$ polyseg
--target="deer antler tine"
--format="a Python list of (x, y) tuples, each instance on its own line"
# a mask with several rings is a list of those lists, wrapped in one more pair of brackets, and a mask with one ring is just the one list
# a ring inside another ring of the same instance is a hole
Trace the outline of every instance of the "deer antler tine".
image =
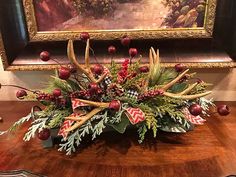
[(109, 103), (101, 102), (97, 102), (86, 100), (78, 99), (78, 101), (82, 102), (82, 103), (97, 107), (108, 108), (109, 107)]
[(155, 64), (156, 55), (155, 51), (153, 47), (151, 47), (152, 54), (153, 56), (153, 60)]
[(162, 87), (163, 90), (167, 90), (168, 89), (181, 79), (189, 70), (188, 68), (187, 70), (186, 70), (175, 78), (175, 79), (170, 82)]
[(78, 62), (74, 52), (73, 41), (74, 40), (69, 40), (68, 43), (67, 49), (67, 53), (68, 57), (72, 64), (73, 62), (77, 68), (81, 71), (84, 72), (84, 70), (80, 64)]
[(90, 60), (89, 52), (90, 48), (90, 42), (88, 38), (86, 44), (85, 57), (85, 64), (86, 68), (89, 68)]
[(158, 64), (160, 59), (159, 50), (158, 48), (156, 52), (156, 57), (155, 64)]
[(167, 92), (164, 92), (163, 95), (174, 98), (179, 99), (191, 100), (205, 96), (213, 92), (209, 91), (208, 92), (200, 93), (201, 94), (189, 95), (183, 95), (175, 94)]
[(94, 109), (89, 113), (85, 116), (81, 116), (81, 121), (76, 122), (74, 125), (64, 131), (68, 132), (72, 131), (78, 128), (82, 125), (87, 121), (93, 117), (95, 115), (104, 109), (105, 108), (98, 107), (100, 108), (96, 108)]
[(81, 121), (83, 119), (80, 117), (65, 117), (66, 120)]
[(195, 84), (192, 84), (187, 88), (186, 89), (179, 93), (177, 94), (181, 95), (184, 95), (189, 93), (192, 89), (198, 85), (198, 83), (193, 83)]
[(150, 48), (149, 53), (149, 68), (152, 68), (154, 63), (153, 64), (153, 59), (152, 50)]

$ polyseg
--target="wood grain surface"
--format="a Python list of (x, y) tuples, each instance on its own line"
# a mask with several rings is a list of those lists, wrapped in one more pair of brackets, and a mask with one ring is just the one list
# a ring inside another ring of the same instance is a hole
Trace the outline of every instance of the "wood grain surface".
[[(0, 137), (0, 171), (24, 169), (47, 176), (74, 177), (143, 177), (217, 177), (223, 177), (229, 175), (236, 174), (236, 102), (228, 102), (231, 109), (231, 115), (227, 117), (221, 117), (216, 114), (207, 119), (207, 123), (201, 126), (197, 126), (194, 131), (189, 132), (185, 134), (175, 134), (159, 132), (156, 140), (149, 135), (143, 144), (139, 145), (137, 141), (138, 137), (136, 132), (131, 130), (122, 135), (114, 132), (107, 132), (100, 136), (94, 143), (89, 138), (85, 140), (83, 145), (79, 147), (78, 152), (72, 156), (67, 156), (63, 153), (57, 151), (57, 147), (47, 149), (43, 149), (40, 142), (37, 138), (29, 142), (22, 142), (23, 133), (27, 130), (27, 126), (25, 126), (14, 135), (10, 136), (5, 135)], [(0, 130), (4, 130), (10, 126), (14, 121), (28, 113), (34, 103), (30, 102), (0, 102), (0, 115), (4, 120), (0, 125)]]

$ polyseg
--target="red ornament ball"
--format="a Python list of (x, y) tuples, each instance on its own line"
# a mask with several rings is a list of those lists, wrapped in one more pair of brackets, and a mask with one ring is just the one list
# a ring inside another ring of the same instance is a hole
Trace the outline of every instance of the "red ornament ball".
[(124, 46), (129, 46), (129, 45), (131, 41), (131, 40), (128, 36), (124, 36), (121, 40), (121, 44)]
[(23, 99), (24, 96), (27, 96), (27, 92), (24, 90), (18, 90), (16, 93), (16, 97), (19, 99)]
[(131, 57), (135, 57), (138, 53), (137, 49), (135, 48), (130, 48), (129, 50), (129, 54)]
[(90, 83), (88, 87), (90, 95), (91, 94), (96, 94), (99, 90), (100, 88), (98, 84), (96, 83)]
[(230, 112), (230, 110), (228, 106), (226, 105), (221, 105), (217, 106), (217, 111), (219, 115), (223, 116), (227, 116)]
[(42, 51), (40, 54), (40, 59), (45, 62), (50, 60), (50, 53), (47, 51)]
[(61, 67), (58, 71), (59, 75), (59, 78), (63, 80), (67, 80), (70, 76), (71, 75), (70, 70), (70, 69), (65, 67)]
[(181, 72), (185, 69), (185, 65), (180, 63), (178, 64), (176, 64), (175, 67), (176, 72)]
[(112, 54), (116, 53), (116, 49), (115, 46), (110, 46), (108, 47), (108, 51), (111, 55)]
[(46, 129), (44, 129), (38, 133), (38, 138), (41, 140), (47, 140), (50, 136), (50, 129), (44, 128)]
[(143, 66), (139, 68), (139, 72), (141, 73), (145, 73), (149, 72), (149, 67), (147, 66)]
[(95, 65), (94, 65), (92, 69), (91, 69), (93, 73), (97, 75), (101, 75), (103, 73), (104, 69), (102, 65), (98, 64), (97, 64)]
[(77, 67), (76, 69), (75, 65), (70, 64), (69, 66), (68, 64), (68, 67), (70, 71), (70, 73), (74, 74), (75, 73), (77, 72)]
[(109, 109), (111, 109), (115, 111), (119, 111), (121, 106), (121, 104), (119, 100), (112, 100), (109, 105)]
[(189, 111), (192, 115), (197, 116), (201, 114), (202, 112), (202, 107), (198, 104), (193, 104), (189, 107)]
[(61, 96), (62, 92), (61, 94), (61, 89), (54, 89), (53, 92), (53, 96), (57, 97)]
[(88, 32), (82, 32), (80, 35), (80, 39), (83, 41), (88, 41), (86, 40), (90, 38), (90, 36)]

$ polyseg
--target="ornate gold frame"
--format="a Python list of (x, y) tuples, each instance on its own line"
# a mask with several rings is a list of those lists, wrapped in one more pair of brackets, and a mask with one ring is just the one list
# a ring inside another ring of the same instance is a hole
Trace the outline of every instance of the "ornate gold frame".
[(2, 62), (4, 71), (9, 65), (8, 64), (7, 57), (5, 51), (5, 50), (2, 38), (1, 31), (0, 32), (0, 58)]
[[(134, 39), (155, 39), (162, 38), (166, 39), (175, 38), (208, 38), (212, 36), (215, 17), (215, 12), (216, 8), (217, 0), (207, 0), (206, 10), (205, 14), (204, 27), (202, 28), (186, 28), (168, 29), (146, 30), (115, 30), (117, 31), (108, 30), (104, 31), (100, 30), (94, 30), (88, 31), (90, 34), (92, 39), (103, 40), (120, 39), (122, 36), (127, 35)], [(27, 25), (30, 41), (58, 41), (63, 40), (74, 39), (78, 38), (78, 34), (82, 31), (65, 31), (39, 32), (37, 29), (37, 25), (34, 10), (33, 0), (23, 0), (23, 3)]]

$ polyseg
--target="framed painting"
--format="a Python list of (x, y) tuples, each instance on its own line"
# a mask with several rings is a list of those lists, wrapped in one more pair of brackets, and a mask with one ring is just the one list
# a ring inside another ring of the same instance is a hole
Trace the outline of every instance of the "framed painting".
[(52, 40), (56, 41), (61, 40), (66, 40), (70, 38), (77, 38), (79, 33), (83, 31), (88, 31), (93, 39), (102, 40), (111, 40), (120, 38), (126, 34), (134, 39), (147, 39), (170, 38), (207, 38), (212, 36), (215, 16), (216, 4), (216, 0), (92, 0), (23, 0), (23, 3), (29, 35), (31, 41), (37, 41)]

